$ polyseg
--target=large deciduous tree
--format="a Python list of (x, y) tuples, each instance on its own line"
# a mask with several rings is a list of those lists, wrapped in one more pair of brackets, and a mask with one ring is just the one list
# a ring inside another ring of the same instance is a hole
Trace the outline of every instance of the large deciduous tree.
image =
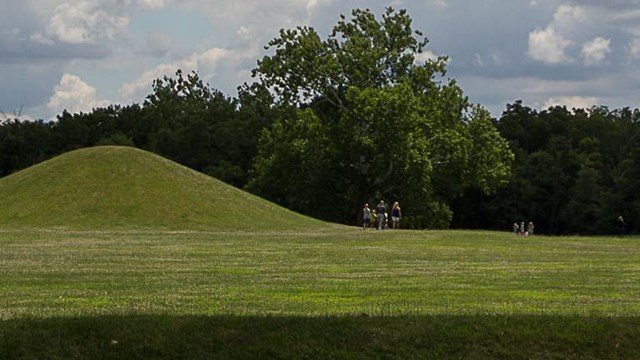
[(281, 30), (280, 36), (268, 44), (273, 53), (260, 60), (254, 74), (261, 86), (272, 90), (282, 114), (270, 129), (263, 132), (249, 188), (261, 195), (308, 214), (335, 221), (353, 222), (363, 202), (381, 200), (400, 201), (410, 226), (447, 227), (451, 217), (448, 203), (469, 187), (476, 187), (485, 192), (492, 192), (507, 180), (512, 155), (505, 140), (501, 138), (487, 111), (478, 106), (472, 107), (454, 80), (444, 79), (447, 57), (430, 57), (424, 51), (428, 41), (421, 33), (412, 29), (412, 21), (406, 11), (388, 8), (379, 20), (370, 10), (354, 10), (350, 19), (343, 16), (325, 41), (312, 27)]

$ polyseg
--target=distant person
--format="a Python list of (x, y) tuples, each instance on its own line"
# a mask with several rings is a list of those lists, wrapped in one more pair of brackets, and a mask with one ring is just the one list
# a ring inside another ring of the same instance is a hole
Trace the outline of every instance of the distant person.
[(514, 221), (513, 226), (513, 233), (514, 235), (518, 235), (519, 233), (519, 226), (516, 221), (515, 223)]
[(377, 214), (375, 209), (371, 211), (371, 216), (369, 226), (370, 227), (375, 229), (377, 222)]
[(401, 209), (398, 202), (397, 201), (393, 204), (391, 217), (392, 221), (392, 225), (393, 229), (399, 229), (399, 225), (401, 217)]
[(386, 221), (386, 216), (387, 210), (383, 200), (381, 200), (376, 209), (376, 211), (378, 219), (378, 230), (382, 230), (384, 228), (384, 224), (387, 220)]
[(626, 227), (625, 221), (624, 220), (622, 216), (619, 216), (617, 220), (617, 226), (618, 236), (623, 237), (625, 233)]
[(365, 229), (370, 226), (371, 220), (371, 210), (369, 207), (368, 203), (365, 203), (363, 209), (363, 229)]
[(534, 233), (534, 225), (532, 221), (530, 221), (527, 225), (527, 230), (526, 230), (528, 235), (533, 235)]
[(519, 229), (519, 233), (520, 235), (524, 235), (525, 233), (525, 223), (523, 220), (520, 224)]

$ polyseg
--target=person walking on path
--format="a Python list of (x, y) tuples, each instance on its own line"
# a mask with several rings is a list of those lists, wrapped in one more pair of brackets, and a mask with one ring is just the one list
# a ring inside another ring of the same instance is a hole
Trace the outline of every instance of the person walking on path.
[(392, 225), (393, 229), (399, 229), (399, 225), (401, 217), (401, 209), (398, 202), (397, 201), (393, 203), (391, 219), (392, 219)]
[(363, 213), (363, 229), (365, 229), (368, 227), (369, 227), (371, 220), (371, 210), (369, 207), (368, 203), (366, 203), (364, 204)]

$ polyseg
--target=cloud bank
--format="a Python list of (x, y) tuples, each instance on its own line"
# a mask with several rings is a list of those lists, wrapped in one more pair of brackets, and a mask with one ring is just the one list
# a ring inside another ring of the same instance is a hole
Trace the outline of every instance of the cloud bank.
[(421, 61), (440, 55), (450, 56), (447, 76), (456, 79), (472, 102), (483, 104), (497, 117), (509, 102), (520, 99), (533, 106), (543, 108), (554, 105), (587, 107), (597, 105), (638, 107), (640, 95), (640, 3), (636, 0), (597, 1), (531, 0), (486, 0), (475, 2), (432, 0), (423, 2), (367, 0), (355, 2), (341, 2), (334, 0), (246, 0), (49, 0), (0, 0), (0, 77), (5, 83), (0, 96), (0, 110), (7, 112), (22, 107), (33, 117), (52, 119), (63, 110), (86, 111), (103, 104), (140, 102), (149, 94), (153, 79), (174, 75), (178, 67), (186, 72), (194, 70), (213, 87), (234, 96), (236, 87), (251, 80), (250, 71), (265, 53), (264, 46), (282, 29), (305, 25), (314, 27), (325, 37), (343, 14), (349, 15), (353, 7), (369, 8), (379, 15), (387, 5), (407, 9), (413, 20), (413, 27), (424, 32), (430, 42)]

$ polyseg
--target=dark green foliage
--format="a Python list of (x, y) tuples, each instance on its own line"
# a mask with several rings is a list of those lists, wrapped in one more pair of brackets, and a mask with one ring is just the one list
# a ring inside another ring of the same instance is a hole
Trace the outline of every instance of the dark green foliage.
[(640, 225), (636, 222), (640, 217), (640, 126), (640, 111), (626, 108), (615, 110), (599, 107), (569, 111), (563, 107), (555, 107), (539, 112), (524, 106), (520, 101), (508, 106), (497, 125), (501, 133), (508, 140), (516, 156), (509, 185), (503, 188), (494, 196), (483, 196), (469, 192), (454, 208), (456, 226), (492, 228), (507, 230), (514, 221), (534, 221), (538, 232), (553, 234), (615, 234), (615, 221), (619, 215), (623, 215), (631, 232), (637, 231)]
[(52, 130), (52, 124), (41, 121), (29, 122), (23, 122), (16, 120), (10, 120), (12, 121), (0, 122), (0, 177), (8, 175), (14, 172), (50, 158), (56, 152), (53, 139)]
[(286, 116), (275, 119), (273, 127), (264, 131), (248, 189), (300, 212), (336, 222), (355, 223), (363, 203), (376, 203), (381, 199), (390, 203), (399, 200), (405, 210), (405, 227), (448, 227), (450, 219), (449, 203), (466, 189), (474, 187), (490, 193), (508, 179), (511, 152), (482, 107), (472, 108), (454, 80), (444, 81), (446, 57), (425, 60), (420, 56), (428, 41), (412, 29), (412, 20), (405, 11), (388, 8), (379, 20), (368, 10), (353, 10), (350, 20), (343, 16), (325, 41), (313, 28), (305, 27), (280, 32), (280, 36), (269, 43), (275, 54), (262, 58), (254, 72), (260, 83), (278, 95), (278, 105), (291, 109)]
[(164, 77), (153, 82), (154, 93), (148, 96), (144, 106), (141, 120), (146, 126), (146, 142), (137, 145), (172, 159), (191, 168), (208, 174), (228, 183), (241, 187), (246, 183), (251, 160), (254, 156), (258, 137), (261, 130), (262, 119), (258, 118), (259, 114), (251, 112), (251, 98), (246, 94), (242, 99), (247, 103), (241, 104), (236, 100), (225, 97), (221, 92), (212, 90), (200, 80), (196, 72), (185, 75), (178, 71), (175, 78)]

